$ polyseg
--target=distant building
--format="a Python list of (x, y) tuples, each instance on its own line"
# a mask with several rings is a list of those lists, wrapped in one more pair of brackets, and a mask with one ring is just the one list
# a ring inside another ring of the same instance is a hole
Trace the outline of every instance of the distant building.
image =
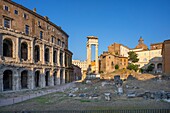
[(100, 66), (99, 70), (100, 68), (100, 72), (111, 72), (115, 71), (115, 66), (118, 65), (119, 67), (119, 69), (126, 68), (128, 65), (128, 57), (126, 57), (115, 55), (109, 52), (102, 52), (104, 53), (100, 55), (99, 68)]
[(170, 75), (170, 38), (169, 40), (165, 40), (163, 43), (162, 53), (163, 59), (163, 73)]
[(76, 60), (72, 60), (72, 64), (79, 66), (81, 68), (81, 72), (83, 76), (84, 71), (85, 73), (87, 69), (87, 62), (85, 61)]
[(82, 78), (81, 68), (80, 67), (76, 65), (72, 65), (74, 70), (73, 72), (73, 76), (74, 75), (72, 79), (74, 79), (71, 81), (79, 80), (83, 79)]
[(162, 43), (158, 43), (152, 44), (150, 45), (151, 49), (147, 49), (149, 48), (144, 44), (144, 41), (141, 36), (140, 39), (137, 41), (139, 42), (137, 46), (133, 49), (129, 50), (132, 51), (133, 51), (138, 55), (139, 61), (136, 63), (135, 64), (139, 65), (139, 68), (147, 69), (148, 66), (151, 65), (154, 67), (153, 72), (157, 73), (158, 72), (162, 72), (162, 57), (161, 53)]

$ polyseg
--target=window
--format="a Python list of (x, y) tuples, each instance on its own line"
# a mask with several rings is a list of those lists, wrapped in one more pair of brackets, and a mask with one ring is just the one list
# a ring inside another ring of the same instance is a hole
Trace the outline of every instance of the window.
[(53, 27), (52, 31), (54, 32), (55, 31)]
[(40, 27), (41, 26), (41, 22), (39, 20), (38, 22), (38, 26)]
[(10, 28), (10, 19), (4, 19), (4, 27), (9, 28)]
[(9, 10), (8, 6), (4, 6), (4, 10), (9, 11)]
[(27, 15), (27, 14), (24, 13), (23, 16), (26, 20), (28, 18)]
[(43, 33), (44, 32), (40, 31), (40, 39), (43, 39)]
[(18, 11), (16, 10), (14, 10), (14, 14), (18, 15)]
[(62, 44), (61, 43), (60, 39), (58, 39), (58, 45)]
[(25, 25), (25, 31), (26, 35), (29, 35), (29, 26), (27, 25)]
[(50, 26), (48, 24), (47, 27), (48, 31), (50, 28)]
[(64, 41), (63, 43), (62, 41), (62, 47), (66, 46), (65, 45)]
[(54, 41), (54, 37), (52, 36), (51, 42), (53, 43)]

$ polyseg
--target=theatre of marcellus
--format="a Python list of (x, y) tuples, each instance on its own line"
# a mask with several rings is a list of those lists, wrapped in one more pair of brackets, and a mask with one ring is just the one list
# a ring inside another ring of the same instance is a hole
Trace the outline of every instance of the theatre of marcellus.
[(51, 22), (47, 16), (42, 16), (36, 13), (36, 8), (33, 9), (33, 11), (26, 8), (10, 0), (0, 0), (0, 92), (9, 91), (16, 91), (26, 89), (32, 89), (58, 85), (73, 81), (73, 77), (72, 76), (73, 72), (72, 63), (72, 53), (68, 49), (68, 34), (63, 31), (60, 27)]

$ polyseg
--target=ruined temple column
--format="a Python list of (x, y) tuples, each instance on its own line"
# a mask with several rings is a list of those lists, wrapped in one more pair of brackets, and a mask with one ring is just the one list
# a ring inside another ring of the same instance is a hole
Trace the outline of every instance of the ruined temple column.
[(98, 45), (96, 44), (95, 48), (96, 52), (95, 57), (95, 62), (96, 70), (95, 68), (97, 74), (99, 72), (99, 68), (98, 57)]
[(87, 47), (87, 67), (88, 69), (89, 65), (91, 65), (91, 44), (88, 44)]

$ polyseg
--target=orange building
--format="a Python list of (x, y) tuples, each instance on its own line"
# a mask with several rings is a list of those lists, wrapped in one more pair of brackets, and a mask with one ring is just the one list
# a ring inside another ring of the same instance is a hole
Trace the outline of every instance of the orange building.
[(170, 75), (170, 38), (169, 40), (165, 40), (163, 43), (162, 51), (163, 63), (163, 73)]

